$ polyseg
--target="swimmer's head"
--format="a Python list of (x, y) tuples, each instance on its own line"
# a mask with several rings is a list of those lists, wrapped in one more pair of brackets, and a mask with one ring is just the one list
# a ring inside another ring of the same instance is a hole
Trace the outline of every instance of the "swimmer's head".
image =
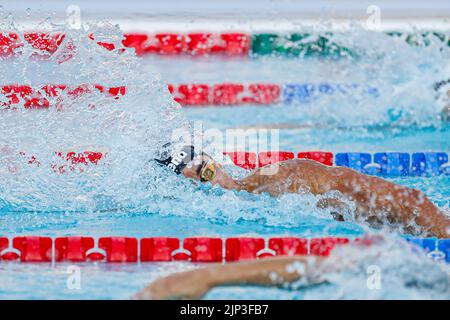
[(203, 153), (192, 160), (186, 167), (183, 171), (183, 175), (188, 178), (191, 178), (202, 182), (206, 182), (211, 181), (215, 179), (217, 174), (217, 171), (220, 167), (211, 157), (204, 153)]
[[(166, 152), (158, 159), (155, 159), (155, 161), (171, 170), (178, 175), (182, 173), (186, 178), (191, 178), (205, 182), (213, 180), (216, 176), (216, 166), (213, 160), (207, 154), (203, 153), (201, 155), (197, 155), (193, 146), (185, 146), (178, 151), (170, 153)], [(170, 147), (170, 144), (167, 144), (162, 147)]]

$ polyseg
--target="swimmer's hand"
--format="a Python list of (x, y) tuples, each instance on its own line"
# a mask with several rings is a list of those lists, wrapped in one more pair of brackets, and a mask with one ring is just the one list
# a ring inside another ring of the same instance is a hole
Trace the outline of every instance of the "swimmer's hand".
[(203, 268), (175, 274), (158, 279), (133, 297), (136, 299), (200, 299), (211, 289), (217, 286), (230, 285), (255, 285), (284, 286), (297, 280), (303, 279), (304, 284), (316, 284), (324, 281), (319, 276), (323, 259), (319, 257), (294, 256), (292, 257), (276, 257), (253, 261), (236, 262), (223, 265), (217, 264)]
[(139, 300), (160, 300), (183, 299), (193, 299), (191, 300), (201, 299), (211, 287), (208, 274), (204, 269), (190, 271), (173, 274), (166, 277), (160, 278), (155, 281), (134, 296), (133, 298)]

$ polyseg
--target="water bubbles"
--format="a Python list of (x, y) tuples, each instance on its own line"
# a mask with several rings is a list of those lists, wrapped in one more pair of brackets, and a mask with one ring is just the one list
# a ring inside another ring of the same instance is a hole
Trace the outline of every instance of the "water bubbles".
[[(333, 223), (329, 212), (315, 208), (319, 199), (311, 195), (288, 194), (276, 199), (267, 196), (225, 191), (209, 186), (197, 186), (181, 177), (173, 176), (149, 162), (159, 146), (166, 143), (174, 129), (187, 126), (183, 113), (173, 101), (160, 76), (142, 68), (141, 62), (130, 49), (120, 53), (122, 32), (117, 25), (103, 22), (84, 25), (80, 30), (50, 23), (46, 25), (52, 34), (62, 33), (66, 35), (52, 53), (29, 46), (20, 49), (23, 53), (13, 62), (0, 64), (0, 77), (3, 83), (28, 83), (34, 86), (44, 83), (71, 84), (100, 84), (107, 87), (127, 86), (127, 93), (116, 100), (92, 89), (90, 94), (73, 97), (63, 94), (50, 101), (50, 109), (37, 112), (23, 108), (18, 112), (4, 112), (0, 130), (0, 145), (8, 146), (17, 152), (12, 161), (18, 163), (18, 174), (0, 172), (3, 183), (0, 190), (0, 197), (5, 203), (29, 210), (118, 210), (147, 212), (169, 215), (200, 217), (226, 223), (234, 223), (244, 220), (261, 221), (262, 224), (289, 227), (303, 225), (308, 218), (319, 220), (316, 224), (322, 227)], [(325, 100), (312, 100), (310, 108), (269, 110), (275, 120), (285, 119), (290, 121), (294, 118), (312, 120), (319, 119), (345, 126), (363, 124), (401, 122), (408, 126), (414, 118), (423, 120), (430, 116), (432, 106), (415, 105), (416, 100), (407, 97), (419, 93), (425, 105), (432, 98), (416, 88), (417, 80), (410, 79), (408, 72), (418, 73), (417, 66), (405, 59), (414, 49), (392, 45), (392, 39), (382, 34), (374, 34), (352, 29), (352, 38), (345, 34), (323, 35), (313, 32), (299, 43), (303, 45), (324, 39), (329, 43), (357, 45), (356, 51), (374, 51), (359, 59), (334, 61), (299, 59), (280, 61), (266, 60), (261, 68), (261, 60), (252, 61), (271, 77), (280, 69), (278, 82), (298, 81), (299, 73), (314, 81), (318, 74), (339, 78), (339, 83), (349, 77), (361, 83), (368, 82), (379, 90), (379, 97), (362, 97), (358, 90), (354, 90), (356, 97), (353, 101), (343, 94), (336, 99), (324, 92)], [(83, 167), (82, 171), (55, 173), (53, 165), (64, 166), (55, 151), (78, 152), (102, 150), (107, 156), (96, 166)], [(391, 100), (404, 96), (401, 107), (412, 110), (408, 112), (387, 109)], [(41, 166), (30, 166), (17, 154), (22, 151), (39, 159)], [(412, 53), (425, 65), (432, 60), (427, 55)], [(399, 59), (388, 54), (391, 47), (402, 54)], [(323, 139), (315, 134), (304, 141), (314, 144), (314, 139)], [(110, 51), (96, 42), (106, 43), (112, 47)], [(382, 43), (382, 48), (372, 48), (375, 41)], [(29, 60), (33, 56), (44, 56), (44, 60)], [(396, 78), (399, 70), (406, 79)], [(399, 61), (406, 61), (404, 67), (398, 67)], [(287, 69), (303, 71), (288, 74)], [(8, 154), (3, 161), (11, 161)], [(373, 139), (375, 133), (368, 133)], [(294, 138), (298, 141), (298, 132)]]
[[(385, 234), (366, 236), (369, 241), (371, 236), (376, 236), (377, 241), (369, 245), (354, 243), (336, 248), (331, 254), (321, 271), (326, 271), (321, 274), (330, 285), (322, 286), (319, 290), (311, 289), (306, 292), (306, 299), (367, 299), (416, 299), (450, 299), (450, 278), (448, 274), (448, 265), (435, 263), (421, 251), (408, 244), (404, 240)], [(369, 286), (372, 276), (377, 276), (380, 284), (375, 288)], [(368, 270), (376, 270), (377, 274), (369, 273)]]
[[(45, 40), (55, 44), (53, 51), (48, 52), (33, 44), (26, 45), (16, 59), (2, 63), (0, 79), (1, 83), (31, 84), (31, 88), (39, 88), (44, 84), (51, 83), (70, 86), (66, 91), (62, 91), (54, 98), (48, 97), (48, 109), (36, 110), (27, 108), (25, 100), (20, 99), (14, 108), (3, 112), (0, 127), (0, 146), (7, 146), (11, 152), (0, 154), (0, 160), (12, 162), (17, 170), (13, 175), (10, 171), (0, 173), (3, 182), (0, 188), (0, 197), (6, 204), (13, 204), (23, 210), (87, 210), (104, 209), (95, 200), (110, 198), (109, 204), (127, 208), (145, 207), (150, 195), (147, 186), (152, 179), (151, 172), (147, 172), (145, 166), (163, 140), (167, 139), (174, 128), (186, 125), (183, 116), (172, 100), (164, 84), (141, 70), (138, 58), (128, 50), (119, 54), (116, 49), (110, 51), (98, 45), (97, 40), (119, 47), (123, 31), (107, 24), (92, 24), (91, 29), (97, 39), (93, 40), (82, 30), (70, 30), (47, 22), (48, 35)], [(65, 155), (71, 152), (80, 154), (101, 151), (106, 157), (99, 164), (71, 169), (58, 153)], [(96, 89), (97, 84), (107, 88), (127, 85), (126, 94), (116, 98)], [(55, 43), (59, 33), (66, 34), (59, 45)], [(79, 94), (68, 94), (71, 88), (81, 90)], [(24, 34), (19, 31), (19, 38), (24, 39)], [(32, 158), (37, 160), (29, 164)], [(157, 194), (159, 188), (153, 188)]]

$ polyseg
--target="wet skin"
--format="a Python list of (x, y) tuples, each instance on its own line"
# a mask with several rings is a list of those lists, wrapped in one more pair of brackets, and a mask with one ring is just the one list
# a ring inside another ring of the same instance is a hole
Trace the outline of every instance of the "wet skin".
[[(157, 279), (134, 296), (135, 299), (200, 299), (211, 289), (218, 286), (237, 285), (276, 286), (283, 288), (291, 288), (296, 290), (318, 284), (327, 282), (327, 274), (331, 273), (352, 272), (358, 272), (358, 267), (363, 261), (363, 255), (348, 255), (345, 260), (337, 264), (335, 259), (316, 256), (298, 256), (290, 256), (273, 257), (250, 261), (236, 262), (224, 264), (209, 264), (205, 267), (188, 271), (176, 273)], [(376, 245), (383, 242), (383, 237), (376, 238), (369, 236), (365, 236), (360, 243), (349, 244), (360, 250), (366, 250), (368, 246)]]
[[(211, 183), (227, 189), (243, 190), (254, 193), (266, 192), (274, 197), (286, 193), (310, 192), (315, 195), (323, 195), (333, 191), (338, 191), (357, 205), (355, 215), (356, 220), (363, 220), (374, 226), (379, 226), (386, 223), (397, 225), (405, 231), (446, 238), (450, 228), (450, 218), (444, 214), (420, 191), (404, 187), (376, 177), (364, 175), (346, 167), (329, 167), (307, 160), (294, 159), (260, 169), (242, 180), (234, 180), (223, 170), (220, 164), (214, 163), (217, 174)], [(303, 256), (269, 258), (255, 261), (213, 265), (209, 267), (174, 274), (158, 279), (134, 296), (135, 299), (199, 299), (215, 286), (248, 284), (257, 285), (279, 285), (302, 280), (305, 286), (324, 282), (319, 274), (327, 272), (323, 258)], [(319, 206), (335, 209), (334, 217), (339, 220), (344, 220), (343, 210), (346, 210), (344, 202), (331, 196), (319, 202)], [(193, 161), (183, 172), (186, 177), (198, 180), (202, 161), (213, 161), (210, 157), (204, 156)], [(443, 121), (450, 121), (450, 103), (442, 110), (441, 117)], [(295, 272), (289, 271), (289, 266), (296, 266)], [(446, 93), (450, 98), (450, 90)], [(278, 275), (274, 279), (273, 274)]]
[[(216, 177), (209, 182), (228, 190), (246, 191), (252, 193), (266, 193), (276, 197), (286, 193), (310, 193), (324, 197), (318, 202), (318, 207), (331, 209), (334, 219), (342, 221), (349, 216), (343, 213), (349, 210), (347, 199), (357, 206), (352, 212), (352, 219), (361, 222), (367, 222), (370, 226), (378, 228), (388, 226), (404, 233), (425, 236), (435, 236), (441, 238), (446, 238), (450, 229), (450, 218), (438, 209), (421, 191), (401, 186), (380, 178), (363, 174), (346, 167), (326, 166), (314, 161), (303, 159), (292, 159), (267, 166), (256, 170), (248, 176), (240, 180), (236, 180), (224, 171), (221, 165), (215, 162), (208, 155), (201, 158), (195, 159), (183, 171), (184, 176), (191, 179), (200, 180), (199, 169), (203, 161), (212, 161), (216, 169)], [(336, 190), (344, 197), (336, 197)]]
[(232, 285), (255, 285), (270, 286), (287, 284), (302, 279), (305, 286), (323, 282), (320, 276), (320, 272), (326, 272), (322, 266), (324, 258), (318, 257), (296, 256), (294, 257), (284, 257), (266, 258), (261, 260), (246, 262), (229, 263), (224, 265), (220, 264), (209, 265), (208, 267), (184, 272), (177, 273), (157, 279), (144, 289), (135, 295), (134, 299), (148, 300), (149, 299), (157, 300), (170, 299), (201, 299), (208, 291), (217, 286)]

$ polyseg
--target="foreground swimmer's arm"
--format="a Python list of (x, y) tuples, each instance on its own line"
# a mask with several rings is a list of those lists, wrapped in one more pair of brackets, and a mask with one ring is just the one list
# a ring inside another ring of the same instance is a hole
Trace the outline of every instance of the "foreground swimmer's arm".
[(315, 257), (310, 257), (298, 256), (296, 257), (289, 257), (269, 258), (256, 261), (246, 262), (231, 263), (224, 265), (214, 265), (204, 268), (174, 274), (158, 279), (137, 294), (134, 298), (139, 299), (199, 299), (205, 295), (208, 291), (217, 286), (232, 285), (266, 285), (268, 286), (289, 284), (295, 281), (301, 280), (303, 286), (315, 284), (322, 282), (319, 276), (323, 258)]
[[(447, 237), (450, 226), (450, 218), (444, 214), (420, 191), (395, 184), (380, 178), (366, 175), (345, 167), (331, 167), (309, 160), (293, 159), (258, 169), (249, 176), (241, 180), (236, 180), (230, 177), (219, 164), (214, 163), (216, 174), (209, 181), (226, 189), (244, 190), (254, 193), (267, 193), (273, 196), (278, 196), (284, 193), (294, 193), (309, 192), (315, 195), (324, 195), (337, 190), (346, 198), (356, 204), (354, 218), (359, 221), (364, 221), (375, 228), (388, 224), (408, 233), (441, 237)], [(340, 220), (344, 220), (344, 215), (340, 214), (343, 202), (333, 198), (323, 200), (319, 205), (330, 207), (339, 213), (334, 217)], [(200, 166), (192, 165), (184, 169), (183, 174), (189, 178), (200, 179)], [(207, 161), (213, 161), (207, 157)]]

